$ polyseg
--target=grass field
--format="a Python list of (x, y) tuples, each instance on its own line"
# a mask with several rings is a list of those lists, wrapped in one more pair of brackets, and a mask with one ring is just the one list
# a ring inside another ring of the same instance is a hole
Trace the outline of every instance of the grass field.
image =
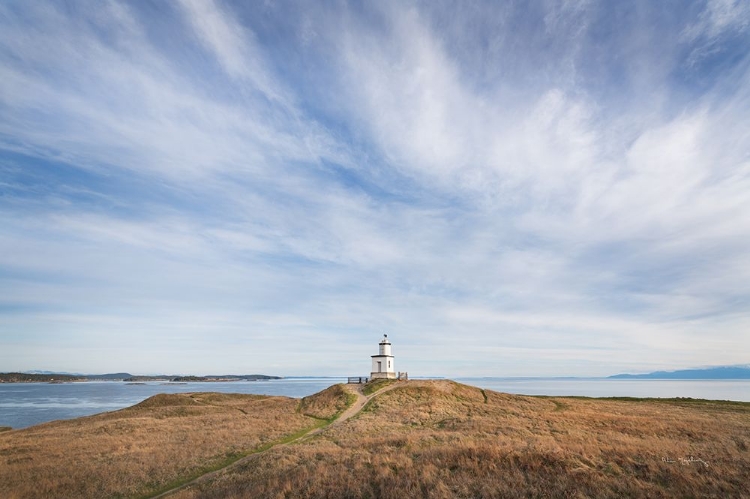
[(275, 447), (273, 443), (289, 441), (307, 429), (328, 424), (352, 401), (352, 393), (340, 385), (301, 400), (278, 397), (209, 394), (159, 395), (127, 410), (0, 433), (0, 497), (145, 497), (244, 456), (252, 456), (170, 497), (181, 498), (413, 498), (586, 497), (750, 497), (750, 404), (682, 399), (596, 399), (507, 395), (440, 380), (400, 382), (390, 390), (378, 392), (357, 416), (305, 440)]
[[(293, 398), (207, 393), (157, 395), (133, 407), (119, 411), (67, 421), (52, 422), (25, 429), (0, 433), (0, 498), (73, 498), (146, 497), (211, 470), (224, 466), (244, 456), (295, 436), (324, 423), (321, 418), (331, 417), (347, 403), (347, 393), (339, 387), (333, 387), (302, 401)], [(314, 409), (307, 415), (299, 411), (303, 401)]]
[(364, 385), (363, 392), (366, 395), (370, 395), (398, 381), (391, 379), (375, 379)]
[(275, 449), (219, 478), (174, 496), (181, 499), (210, 498), (386, 498), (610, 497), (750, 497), (750, 404), (682, 400), (630, 400), (510, 396), (444, 381), (411, 381), (373, 399), (357, 418), (329, 430), (316, 439), (287, 448)]

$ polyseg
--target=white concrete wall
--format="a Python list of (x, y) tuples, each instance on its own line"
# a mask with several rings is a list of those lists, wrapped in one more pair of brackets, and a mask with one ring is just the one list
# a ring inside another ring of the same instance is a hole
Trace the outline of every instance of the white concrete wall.
[[(372, 368), (371, 372), (374, 373), (380, 372), (387, 373), (395, 373), (395, 364), (393, 356), (377, 356), (372, 358)], [(378, 368), (378, 361), (381, 365), (380, 371)]]
[(379, 355), (392, 355), (391, 350), (391, 344), (389, 343), (380, 343), (379, 348)]

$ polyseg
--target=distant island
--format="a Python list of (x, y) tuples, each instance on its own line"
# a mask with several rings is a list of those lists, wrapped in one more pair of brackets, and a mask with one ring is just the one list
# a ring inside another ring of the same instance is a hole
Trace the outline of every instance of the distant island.
[(177, 382), (207, 382), (230, 381), (253, 381), (278, 379), (283, 377), (258, 374), (240, 375), (213, 375), (199, 376), (165, 375), (139, 376), (128, 373), (93, 374), (78, 374), (43, 372), (22, 373), (18, 372), (0, 373), (0, 383), (54, 383), (96, 381), (114, 381), (137, 382), (154, 381)]
[(86, 381), (86, 378), (79, 376), (60, 374), (36, 374), (12, 372), (10, 373), (0, 373), (0, 383), (15, 383), (54, 382), (63, 382)]
[(205, 382), (248, 381), (270, 380), (275, 379), (282, 379), (282, 377), (257, 374), (249, 375), (219, 375), (197, 376), (192, 375), (182, 376), (133, 376), (123, 379), (123, 381), (130, 382), (157, 381), (184, 382)]
[(750, 366), (724, 366), (719, 367), (700, 369), (691, 369), (671, 371), (658, 371), (646, 374), (621, 374), (610, 376), (609, 379), (652, 379), (675, 380), (687, 380), (750, 379)]

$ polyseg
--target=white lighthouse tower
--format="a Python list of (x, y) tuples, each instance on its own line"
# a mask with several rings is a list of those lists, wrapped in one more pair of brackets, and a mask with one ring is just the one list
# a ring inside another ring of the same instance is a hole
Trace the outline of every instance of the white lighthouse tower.
[(396, 379), (397, 377), (395, 369), (394, 360), (391, 350), (391, 344), (385, 334), (384, 337), (379, 344), (379, 355), (372, 355), (372, 366), (371, 379)]

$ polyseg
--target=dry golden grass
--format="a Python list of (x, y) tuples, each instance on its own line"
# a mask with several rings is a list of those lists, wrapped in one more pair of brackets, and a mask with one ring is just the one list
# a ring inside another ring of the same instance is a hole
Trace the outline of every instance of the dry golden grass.
[(304, 415), (323, 420), (329, 421), (333, 419), (345, 410), (356, 398), (354, 394), (346, 390), (343, 385), (334, 385), (316, 394), (301, 399), (299, 409)]
[[(146, 497), (166, 487), (225, 464), (265, 446), (321, 424), (320, 420), (302, 413), (299, 400), (290, 398), (208, 393), (158, 395), (128, 409), (74, 420), (49, 423), (26, 429), (0, 433), (0, 498), (77, 498)], [(346, 394), (340, 390), (321, 394), (324, 400), (308, 397), (308, 403), (321, 414), (334, 414), (346, 401)]]
[(172, 496), (179, 499), (216, 498), (353, 498), (638, 497), (750, 497), (750, 404), (680, 400), (628, 400), (510, 396), (446, 381), (408, 381), (376, 395), (358, 416), (293, 445), (269, 447), (335, 418), (351, 401), (351, 391), (338, 385), (301, 400), (278, 397), (212, 394), (159, 395), (127, 410), (0, 433), (0, 498), (66, 498), (145, 497), (258, 450), (268, 449)]
[(508, 396), (446, 381), (410, 381), (374, 398), (360, 415), (303, 443), (272, 449), (208, 481), (174, 495), (177, 499), (218, 498), (400, 498), (595, 497), (750, 497), (750, 404), (678, 400), (629, 400)]
[(364, 395), (370, 395), (380, 390), (397, 382), (397, 380), (391, 379), (376, 379), (370, 381), (364, 385), (363, 392)]

